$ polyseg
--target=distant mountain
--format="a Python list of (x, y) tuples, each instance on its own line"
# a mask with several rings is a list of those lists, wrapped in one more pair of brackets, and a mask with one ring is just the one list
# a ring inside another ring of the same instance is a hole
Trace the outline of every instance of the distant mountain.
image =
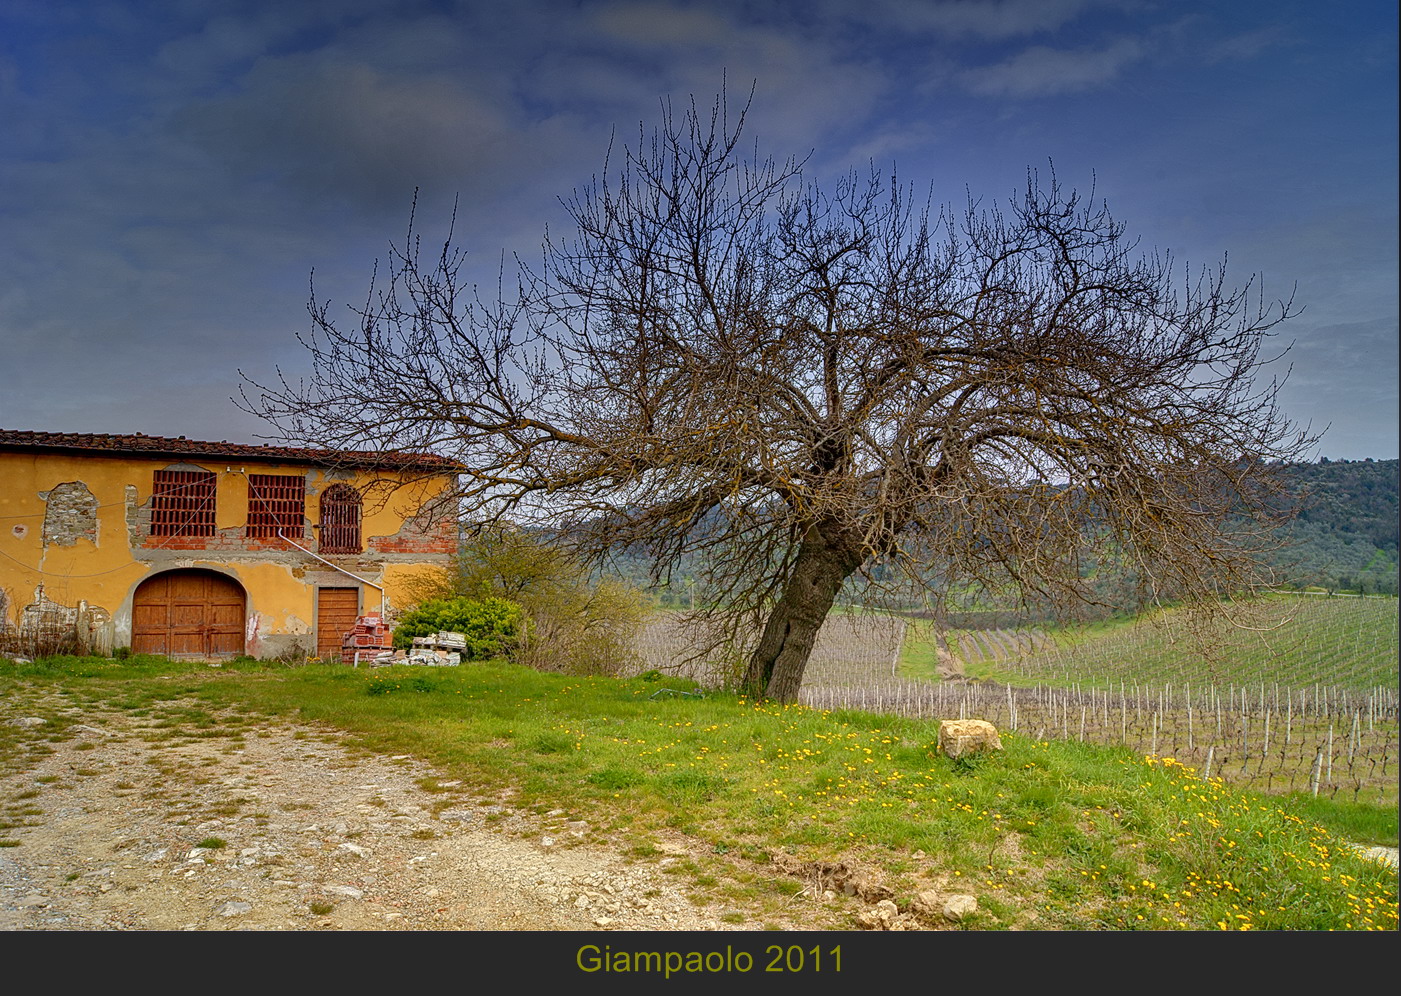
[(1286, 532), (1288, 545), (1273, 561), (1295, 585), (1372, 594), (1398, 594), (1398, 541), (1401, 537), (1401, 460), (1322, 461), (1316, 463), (1287, 465), (1283, 470), (1304, 503), (1298, 517)]

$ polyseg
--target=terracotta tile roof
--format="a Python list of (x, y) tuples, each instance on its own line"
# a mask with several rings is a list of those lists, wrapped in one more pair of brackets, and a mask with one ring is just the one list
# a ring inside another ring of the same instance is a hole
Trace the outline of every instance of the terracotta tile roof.
[(156, 457), (208, 457), (275, 462), (302, 463), (327, 467), (350, 467), (364, 469), (398, 469), (420, 471), (453, 472), (462, 468), (457, 462), (435, 454), (319, 449), (204, 441), (136, 434), (59, 433), (0, 429), (0, 449), (27, 449), (70, 452), (78, 451)]

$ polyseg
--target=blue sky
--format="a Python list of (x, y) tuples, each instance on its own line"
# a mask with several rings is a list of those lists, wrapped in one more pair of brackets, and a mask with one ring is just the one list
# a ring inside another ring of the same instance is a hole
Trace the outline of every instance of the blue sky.
[(1337, 459), (1398, 456), (1397, 6), (1392, 2), (1148, 2), (1144, 0), (927, 0), (462, 2), (160, 0), (96, 4), (6, 0), (0, 7), (0, 231), (0, 427), (54, 431), (133, 432), (250, 442), (271, 430), (230, 403), (240, 378), (302, 373), (309, 273), (336, 308), (363, 300), (372, 264), (403, 231), (416, 187), (421, 221), (440, 232), (456, 197), (459, 239), (489, 275), (504, 253), (537, 251), (544, 228), (565, 223), (558, 199), (599, 171), (612, 133), (634, 137), (665, 97), (710, 102), (726, 79), (732, 98), (756, 88), (747, 128), (766, 154), (806, 156), (818, 177), (874, 163), (950, 202), (1007, 200), (1032, 169), (1053, 165), (1062, 184), (1095, 189), (1133, 234), (1195, 266), (1228, 258), (1233, 283), (1261, 274), (1267, 295), (1294, 295), (1304, 312), (1278, 330), (1293, 370), (1281, 396), (1288, 415), (1326, 433), (1317, 453)]

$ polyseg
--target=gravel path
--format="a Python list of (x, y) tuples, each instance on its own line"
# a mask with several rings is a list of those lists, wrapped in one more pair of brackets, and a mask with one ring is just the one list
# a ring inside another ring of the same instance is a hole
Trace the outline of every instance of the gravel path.
[[(563, 813), (520, 814), (500, 798), (488, 798), (452, 782), (437, 783), (433, 770), (409, 757), (376, 757), (353, 753), (329, 731), (264, 726), (245, 735), (151, 741), (153, 723), (116, 712), (97, 714), (69, 727), (70, 739), (50, 741), (52, 726), (0, 702), (0, 722), (21, 729), (25, 743), (0, 778), (6, 824), (0, 837), (19, 844), (0, 848), (0, 929), (11, 930), (694, 930), (757, 929), (773, 922), (727, 906), (692, 902), (683, 876), (666, 874), (693, 846), (682, 837), (661, 845), (662, 858), (631, 864), (584, 824)], [(830, 911), (808, 903), (802, 927), (820, 927)]]

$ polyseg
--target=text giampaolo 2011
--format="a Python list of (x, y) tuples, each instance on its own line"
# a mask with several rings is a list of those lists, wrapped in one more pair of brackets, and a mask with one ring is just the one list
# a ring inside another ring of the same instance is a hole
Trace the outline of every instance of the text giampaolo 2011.
[(585, 944), (576, 949), (575, 960), (576, 967), (585, 973), (658, 974), (668, 979), (672, 974), (705, 974), (762, 972), (771, 973), (841, 972), (842, 968), (841, 945), (804, 947), (800, 945), (767, 944), (759, 955), (727, 943), (723, 949), (703, 950), (638, 950), (615, 948), (610, 945)]

